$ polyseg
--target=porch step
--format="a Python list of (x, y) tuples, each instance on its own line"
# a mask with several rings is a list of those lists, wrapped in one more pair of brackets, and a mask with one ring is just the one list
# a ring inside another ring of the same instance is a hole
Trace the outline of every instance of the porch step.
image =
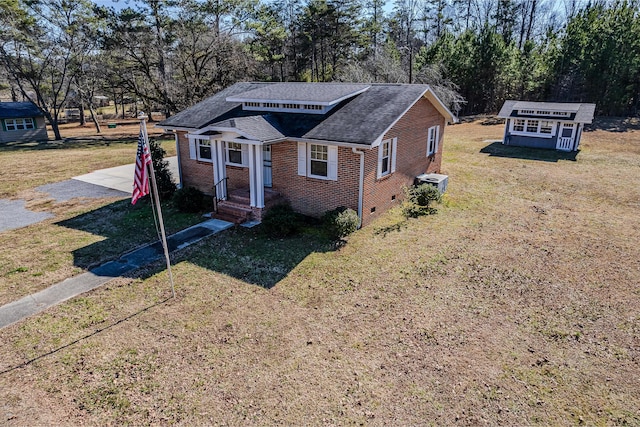
[(230, 201), (220, 201), (218, 205), (218, 212), (212, 213), (212, 218), (215, 218), (238, 224), (242, 223), (248, 220), (251, 216), (252, 210), (246, 206), (241, 205)]
[[(228, 194), (228, 201), (236, 203), (241, 205), (250, 206), (250, 193), (249, 189), (245, 188), (241, 188), (239, 189), (231, 190)], [(280, 194), (278, 192), (265, 188), (264, 191), (265, 204), (272, 200), (280, 197)]]

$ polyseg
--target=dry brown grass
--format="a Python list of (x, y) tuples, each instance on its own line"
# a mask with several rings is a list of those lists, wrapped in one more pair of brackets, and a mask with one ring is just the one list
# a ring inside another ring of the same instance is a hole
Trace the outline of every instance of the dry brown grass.
[[(238, 230), (214, 237), (182, 253), (174, 262), (179, 297), (169, 301), (165, 272), (141, 271), (138, 278), (121, 280), (0, 332), (0, 414), (5, 424), (132, 424), (317, 425), (369, 424), (374, 425), (640, 425), (640, 259), (638, 255), (640, 182), (640, 132), (634, 129), (620, 133), (597, 130), (586, 134), (576, 162), (554, 154), (492, 146), (484, 140), (500, 138), (502, 127), (474, 122), (447, 128), (444, 167), (452, 182), (439, 214), (405, 222), (393, 212), (349, 238), (347, 245), (334, 252), (311, 235), (292, 240), (267, 242), (253, 231)], [(278, 282), (270, 290), (257, 285), (266, 276)], [(289, 254), (305, 255), (303, 261), (291, 260)]]

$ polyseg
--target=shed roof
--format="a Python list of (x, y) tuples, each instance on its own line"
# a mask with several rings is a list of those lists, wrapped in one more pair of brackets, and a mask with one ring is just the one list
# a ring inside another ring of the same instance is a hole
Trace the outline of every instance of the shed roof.
[[(167, 129), (183, 128), (192, 129), (227, 128), (231, 127), (265, 141), (288, 137), (359, 144), (372, 144), (383, 135), (416, 102), (423, 96), (429, 99), (448, 122), (453, 122), (457, 119), (436, 96), (428, 85), (400, 84), (377, 84), (301, 83), (238, 83), (199, 103), (159, 123), (158, 126)], [(246, 111), (241, 108), (240, 100), (247, 99), (251, 96), (284, 95), (286, 90), (292, 92), (298, 90), (298, 92), (286, 95), (288, 99), (303, 102), (307, 99), (317, 102), (336, 102), (341, 99), (335, 107), (325, 114), (304, 114), (298, 113)], [(321, 94), (325, 89), (328, 94)]]
[(31, 102), (0, 102), (0, 118), (6, 119), (17, 118), (42, 117), (45, 115), (40, 108), (35, 104)]
[(579, 123), (590, 123), (593, 121), (596, 105), (591, 103), (567, 103), (545, 102), (519, 101), (515, 100), (506, 100), (497, 116), (503, 118), (515, 117), (518, 110), (536, 110), (556, 112), (566, 112), (572, 114), (572, 118), (562, 118), (562, 120), (567, 120)]

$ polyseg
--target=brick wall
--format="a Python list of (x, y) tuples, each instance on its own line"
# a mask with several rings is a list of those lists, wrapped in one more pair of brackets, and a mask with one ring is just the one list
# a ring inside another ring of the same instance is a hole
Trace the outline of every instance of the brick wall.
[[(412, 185), (416, 176), (425, 173), (438, 173), (440, 169), (442, 154), (445, 123), (444, 119), (427, 99), (421, 98), (387, 133), (383, 139), (397, 138), (396, 171), (377, 180), (377, 168), (378, 148), (366, 150), (363, 207), (363, 225), (366, 225), (400, 201), (403, 197), (402, 187)], [(438, 149), (434, 156), (426, 157), (427, 148), (428, 128), (440, 124), (440, 131)]]
[(298, 175), (297, 152), (297, 143), (288, 141), (272, 145), (272, 167), (273, 189), (283, 195), (286, 200), (290, 202), (294, 210), (307, 215), (319, 217), (326, 211), (341, 206), (357, 210), (358, 198), (359, 156), (353, 153), (350, 148), (338, 147), (338, 181), (316, 179)]
[(189, 142), (185, 132), (178, 132), (178, 146), (179, 146), (182, 171), (183, 187), (194, 187), (207, 194), (212, 194), (212, 190), (214, 183), (213, 178), (213, 167), (212, 163), (199, 161), (194, 159), (190, 159)]

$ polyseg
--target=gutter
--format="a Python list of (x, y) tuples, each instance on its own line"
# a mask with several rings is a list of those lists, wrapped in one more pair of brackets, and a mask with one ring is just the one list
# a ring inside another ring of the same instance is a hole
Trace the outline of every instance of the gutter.
[(358, 213), (359, 221), (358, 228), (362, 228), (362, 223), (363, 215), (362, 211), (363, 207), (363, 198), (364, 176), (364, 158), (365, 152), (357, 150), (355, 147), (352, 147), (352, 153), (360, 155), (360, 165), (359, 182), (358, 205)]

